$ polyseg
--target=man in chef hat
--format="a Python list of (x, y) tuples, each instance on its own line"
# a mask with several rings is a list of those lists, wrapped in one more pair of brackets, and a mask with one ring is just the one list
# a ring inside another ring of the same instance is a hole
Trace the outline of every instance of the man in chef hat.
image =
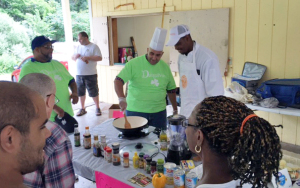
[[(119, 104), (122, 111), (125, 111), (127, 116), (140, 116), (146, 118), (148, 121), (148, 125), (163, 129), (166, 129), (166, 94), (167, 94), (172, 104), (174, 112), (177, 113), (176, 92), (176, 85), (170, 69), (168, 65), (161, 58), (164, 52), (163, 52), (167, 31), (166, 29), (156, 28), (146, 54), (133, 59), (127, 63), (120, 73), (116, 77), (115, 81), (114, 81), (116, 93), (119, 99)], [(124, 94), (123, 85), (129, 81), (127, 98)]]
[(178, 57), (178, 65), (180, 80), (180, 84), (181, 106), (180, 114), (186, 117), (190, 116), (192, 111), (197, 104), (207, 97), (222, 95), (224, 94), (223, 80), (221, 74), (219, 67), (219, 61), (217, 56), (214, 52), (207, 48), (199, 44), (193, 40), (191, 36), (189, 27), (186, 25), (178, 25), (170, 29), (170, 35), (168, 43), (167, 41), (167, 46), (174, 46), (176, 50), (180, 53)]

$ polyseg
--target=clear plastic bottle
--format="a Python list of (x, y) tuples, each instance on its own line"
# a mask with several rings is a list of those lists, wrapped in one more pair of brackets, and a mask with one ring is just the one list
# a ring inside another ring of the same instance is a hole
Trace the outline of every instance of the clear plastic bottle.
[(85, 149), (90, 149), (91, 147), (91, 136), (89, 131), (89, 127), (87, 127), (89, 126), (85, 127), (85, 132), (83, 136), (84, 136), (83, 144)]
[(137, 152), (135, 152), (132, 160), (133, 160), (133, 166), (136, 170), (139, 166), (139, 155), (138, 157)]
[(166, 130), (162, 130), (160, 134), (160, 141), (161, 149), (162, 151), (166, 151), (167, 149), (167, 137)]

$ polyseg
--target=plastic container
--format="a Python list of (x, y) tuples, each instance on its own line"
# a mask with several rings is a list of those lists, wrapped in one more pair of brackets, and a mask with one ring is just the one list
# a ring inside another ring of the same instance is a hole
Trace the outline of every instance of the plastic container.
[(133, 166), (136, 170), (139, 166), (139, 155), (138, 157), (137, 152), (135, 152), (132, 160), (133, 160)]

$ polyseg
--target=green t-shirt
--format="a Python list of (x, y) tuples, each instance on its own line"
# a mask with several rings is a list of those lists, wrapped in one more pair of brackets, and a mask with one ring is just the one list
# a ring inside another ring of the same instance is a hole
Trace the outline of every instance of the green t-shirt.
[(117, 76), (121, 78), (125, 83), (129, 80), (128, 89), (128, 94), (126, 99), (128, 105), (127, 110), (131, 111), (147, 113), (154, 113), (162, 111), (166, 109), (166, 94), (167, 90), (172, 90), (176, 88), (176, 85), (170, 69), (168, 65), (164, 61), (160, 60), (157, 64), (151, 65), (147, 60), (145, 55), (135, 58), (128, 62), (122, 70)]
[[(66, 112), (73, 116), (74, 114), (71, 103), (69, 99), (70, 95), (68, 87), (69, 83), (73, 78), (64, 66), (59, 62), (55, 60), (50, 61), (52, 62), (42, 63), (37, 61), (33, 61), (31, 60), (23, 66), (20, 73), (19, 80), (24, 76), (31, 73), (42, 73), (47, 75), (53, 79), (56, 85), (56, 96), (59, 100), (58, 104), (57, 105), (63, 109)], [(50, 119), (53, 122), (56, 115), (56, 114), (53, 110)]]

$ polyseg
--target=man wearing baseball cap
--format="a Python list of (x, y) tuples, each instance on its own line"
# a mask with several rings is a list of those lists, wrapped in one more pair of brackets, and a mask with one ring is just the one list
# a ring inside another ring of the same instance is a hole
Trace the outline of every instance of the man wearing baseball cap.
[(220, 71), (219, 66), (219, 62), (218, 58), (214, 52), (207, 48), (199, 44), (192, 40), (188, 26), (184, 25), (178, 25), (170, 29), (170, 35), (169, 40), (166, 45), (169, 46), (174, 46), (175, 48), (180, 54), (178, 58), (178, 66), (180, 78), (180, 85), (181, 105), (180, 114), (189, 117), (196, 104), (202, 101), (206, 97), (222, 95), (224, 94), (223, 82)]
[[(70, 74), (63, 64), (57, 61), (52, 59), (53, 48), (52, 44), (56, 42), (55, 40), (51, 40), (45, 36), (37, 36), (32, 40), (31, 47), (33, 52), (33, 56), (22, 68), (20, 74), (19, 81), (26, 75), (32, 73), (42, 73), (47, 75), (53, 79), (55, 83), (57, 90), (55, 94), (59, 101), (54, 107), (50, 119), (51, 121), (55, 121), (56, 113), (60, 118), (64, 117), (65, 113), (66, 112), (72, 116), (75, 115), (74, 114), (70, 100), (72, 100), (72, 103), (75, 104), (78, 102), (77, 87), (75, 80)], [(70, 96), (69, 92), (69, 87), (72, 92)]]

